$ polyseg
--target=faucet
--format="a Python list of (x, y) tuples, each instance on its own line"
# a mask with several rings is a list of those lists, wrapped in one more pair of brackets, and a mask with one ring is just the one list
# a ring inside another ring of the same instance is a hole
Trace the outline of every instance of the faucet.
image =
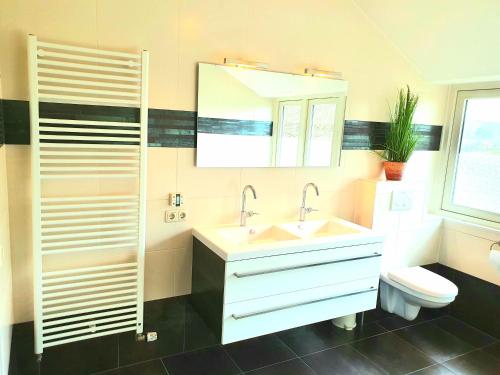
[(316, 209), (314, 209), (310, 207), (306, 207), (306, 200), (307, 192), (309, 187), (313, 187), (316, 191), (316, 195), (319, 196), (319, 191), (317, 185), (313, 183), (307, 183), (304, 187), (303, 191), (302, 200), (302, 205), (300, 208), (300, 221), (304, 221), (305, 219), (306, 214), (310, 213), (313, 211), (319, 211)]
[(246, 210), (246, 192), (251, 189), (253, 196), (254, 199), (257, 199), (255, 188), (251, 185), (246, 185), (243, 190), (242, 195), (242, 206), (240, 216), (240, 226), (246, 226), (246, 219), (253, 216), (258, 214), (259, 213), (250, 210)]

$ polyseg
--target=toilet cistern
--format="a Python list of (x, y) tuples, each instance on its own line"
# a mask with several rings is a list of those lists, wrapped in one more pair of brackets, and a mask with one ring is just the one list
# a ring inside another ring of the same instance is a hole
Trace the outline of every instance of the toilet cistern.
[(305, 221), (305, 218), (306, 214), (310, 213), (313, 211), (317, 211), (319, 210), (310, 207), (306, 207), (306, 202), (307, 192), (309, 187), (313, 187), (315, 190), (317, 196), (319, 196), (319, 191), (317, 185), (311, 182), (305, 185), (303, 191), (302, 200), (302, 204), (300, 208), (300, 216), (299, 220), (301, 221)]
[(251, 185), (247, 185), (243, 188), (242, 195), (242, 206), (240, 214), (240, 226), (246, 226), (246, 219), (253, 216), (258, 214), (259, 213), (250, 210), (246, 210), (246, 193), (249, 189), (252, 193), (254, 199), (257, 199), (256, 192), (255, 188)]

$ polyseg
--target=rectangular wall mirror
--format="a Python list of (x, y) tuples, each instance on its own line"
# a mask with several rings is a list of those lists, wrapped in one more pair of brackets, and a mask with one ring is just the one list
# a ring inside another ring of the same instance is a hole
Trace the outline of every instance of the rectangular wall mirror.
[(250, 69), (223, 65), (200, 63), (198, 69), (197, 167), (328, 167), (338, 165), (341, 151), (345, 105), (348, 83), (344, 80)]

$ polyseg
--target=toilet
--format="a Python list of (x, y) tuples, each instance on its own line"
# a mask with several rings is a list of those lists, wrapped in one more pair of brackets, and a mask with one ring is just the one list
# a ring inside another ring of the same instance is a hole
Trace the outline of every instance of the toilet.
[(417, 267), (403, 267), (381, 272), (380, 292), (381, 306), (383, 310), (396, 314), (408, 320), (414, 320), (417, 316), (421, 307), (432, 308), (440, 308), (452, 303), (458, 293), (458, 289), (456, 285), (447, 279), (424, 268), (416, 266)]

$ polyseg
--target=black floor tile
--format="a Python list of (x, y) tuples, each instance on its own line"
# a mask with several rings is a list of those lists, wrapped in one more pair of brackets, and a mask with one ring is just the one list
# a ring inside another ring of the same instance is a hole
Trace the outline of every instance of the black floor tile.
[(456, 374), (444, 366), (439, 364), (438, 364), (431, 366), (416, 372), (411, 373), (411, 375), (454, 375)]
[(233, 375), (240, 374), (241, 372), (221, 346), (218, 346), (180, 354), (162, 359), (167, 369), (169, 375)]
[(88, 374), (118, 367), (118, 335), (111, 335), (93, 339), (80, 341), (44, 349), (42, 364), (42, 374)]
[(100, 374), (104, 375), (166, 375), (167, 373), (163, 364), (160, 359), (151, 361), (125, 367), (102, 373)]
[(184, 321), (177, 322), (165, 321), (166, 322), (148, 323), (144, 323), (144, 331), (156, 331), (158, 335), (158, 339), (152, 342), (140, 341), (136, 341), (136, 332), (127, 332), (119, 335), (119, 365), (123, 366), (139, 362), (160, 358), (165, 356), (182, 352), (184, 347)]
[(371, 361), (350, 346), (345, 345), (340, 347), (323, 351), (303, 357), (303, 360), (319, 375), (341, 374), (344, 375), (379, 375), (386, 374), (386, 372), (377, 366)]
[(159, 300), (149, 301), (144, 304), (144, 332), (152, 331), (156, 331), (158, 335), (157, 341), (152, 342), (136, 341), (136, 336), (134, 332), (124, 333), (119, 335), (119, 340), (120, 366), (124, 366), (135, 363), (159, 358), (184, 351), (184, 340), (186, 305), (187, 298), (183, 296)]
[(431, 321), (414, 326), (395, 331), (393, 332), (420, 350), (437, 362), (442, 362), (471, 351), (476, 348), (448, 332), (440, 328)]
[(395, 314), (386, 313), (389, 315), (384, 318), (376, 322), (388, 330), (394, 330), (403, 328), (411, 326), (425, 322), (434, 319), (438, 318), (444, 315), (444, 311), (437, 309), (426, 309), (422, 308), (417, 316), (414, 320), (410, 321), (403, 318)]
[(457, 285), (459, 292), (454, 302), (449, 305), (449, 310), (451, 315), (493, 336), (500, 339), (500, 325), (497, 320), (498, 311), (500, 311), (500, 289), (496, 284), (490, 283), (475, 277), (443, 265), (439, 265), (439, 273), (448, 278)]
[(385, 328), (385, 329), (390, 331), (407, 327), (417, 324), (421, 323), (422, 322), (417, 320), (413, 321), (409, 321), (398, 316), (393, 315), (395, 316), (390, 316), (383, 319), (377, 322), (380, 325)]
[(390, 374), (403, 374), (421, 369), (434, 364), (433, 360), (405, 341), (393, 333), (386, 333), (350, 344), (349, 344), (368, 358), (374, 362)]
[(297, 355), (301, 356), (313, 353), (322, 350), (342, 345), (358, 339), (368, 337), (382, 333), (387, 331), (376, 323), (366, 323), (362, 326), (358, 324), (356, 328), (350, 331), (338, 328), (332, 324), (331, 320), (314, 324), (289, 330), (278, 333), (278, 335)]
[(500, 361), (491, 355), (482, 350), (478, 350), (455, 358), (444, 363), (444, 365), (458, 375), (496, 375), (500, 374)]
[(211, 346), (219, 345), (220, 341), (217, 334), (210, 329), (205, 322), (191, 305), (190, 303), (186, 303), (186, 308), (185, 337), (184, 350), (189, 351), (203, 348)]
[(248, 371), (294, 358), (295, 354), (275, 335), (267, 335), (226, 345), (225, 348), (227, 352), (240, 368), (244, 371)]
[(252, 375), (317, 375), (314, 371), (300, 359), (296, 358), (288, 361), (269, 366), (263, 368), (250, 371), (245, 374)]
[(33, 322), (15, 325), (13, 330), (12, 349), (14, 352), (11, 373), (20, 375), (44, 374), (87, 374), (112, 369), (118, 367), (118, 339), (117, 335), (113, 335), (70, 343), (47, 348), (44, 349), (43, 355), (41, 363), (37, 363), (34, 351), (34, 339)]
[[(388, 317), (394, 315), (383, 310), (378, 306), (377, 307), (377, 308), (370, 310), (364, 312), (364, 321), (365, 323), (376, 322)], [(361, 314), (358, 314), (357, 316), (358, 322), (361, 318)]]
[(490, 345), (482, 349), (486, 352), (491, 355), (492, 355), (499, 360), (500, 360), (500, 342), (497, 342), (497, 343)]
[(176, 322), (183, 322), (185, 318), (186, 305), (188, 304), (187, 299), (184, 295), (179, 297), (175, 297), (145, 302), (144, 305), (144, 323), (152, 325), (156, 323), (169, 322), (167, 321)]
[(497, 340), (495, 338), (469, 325), (450, 316), (445, 316), (434, 320), (432, 323), (443, 329), (473, 346), (477, 348), (492, 344)]
[[(236, 343), (221, 347), (216, 335), (209, 329), (184, 296), (145, 303), (145, 331), (158, 331), (158, 341), (150, 343), (136, 341), (134, 332), (82, 341), (45, 349), (41, 365), (37, 362), (33, 350), (33, 323), (16, 324), (13, 331), (11, 369), (11, 375), (52, 374), (76, 374), (103, 373), (107, 375), (126, 374), (166, 374), (164, 364), (169, 364), (170, 375), (210, 374), (221, 375), (240, 374), (242, 370), (254, 375), (313, 375), (313, 371), (295, 355), (303, 356), (310, 366), (314, 363), (317, 374), (384, 373), (396, 374), (414, 371), (418, 375), (479, 374), (500, 374), (500, 342), (495, 338), (451, 316), (440, 316), (444, 310), (423, 309), (415, 321), (410, 322), (377, 308), (365, 313), (365, 324), (352, 331), (339, 330), (328, 321)], [(435, 364), (432, 358), (438, 361), (449, 359), (441, 365)]]
[(23, 323), (14, 325), (12, 335), (11, 354), (10, 373), (17, 375), (24, 375), (39, 374), (41, 370), (36, 360), (36, 357), (34, 353), (34, 327), (33, 322)]

